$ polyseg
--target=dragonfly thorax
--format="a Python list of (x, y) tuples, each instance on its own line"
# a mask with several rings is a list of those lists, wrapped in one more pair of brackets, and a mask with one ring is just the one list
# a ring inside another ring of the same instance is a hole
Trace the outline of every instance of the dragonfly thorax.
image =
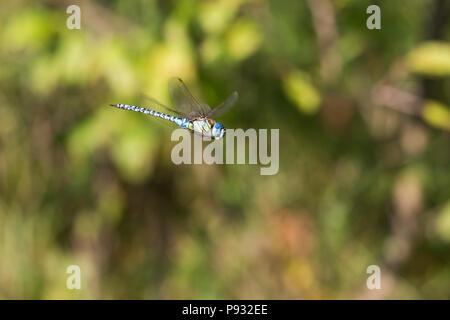
[(189, 129), (190, 129), (196, 133), (200, 134), (204, 136), (214, 137), (214, 138), (218, 139), (223, 137), (225, 133), (225, 129), (221, 123), (216, 122), (212, 119), (204, 117), (200, 118), (199, 118), (192, 120), (191, 125)]

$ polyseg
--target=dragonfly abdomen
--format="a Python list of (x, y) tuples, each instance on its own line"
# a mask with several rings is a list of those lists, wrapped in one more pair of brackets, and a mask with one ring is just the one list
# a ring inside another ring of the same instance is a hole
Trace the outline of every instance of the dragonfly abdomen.
[(111, 104), (111, 106), (121, 109), (135, 111), (135, 112), (139, 112), (164, 119), (173, 122), (179, 126), (183, 128), (187, 129), (189, 124), (189, 120), (186, 118), (177, 117), (167, 114), (142, 107), (134, 106), (135, 105), (117, 104)]

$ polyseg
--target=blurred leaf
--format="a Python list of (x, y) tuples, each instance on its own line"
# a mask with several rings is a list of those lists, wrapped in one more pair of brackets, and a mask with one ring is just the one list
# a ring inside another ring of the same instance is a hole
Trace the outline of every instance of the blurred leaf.
[(342, 63), (345, 65), (357, 58), (364, 50), (367, 45), (367, 40), (363, 37), (362, 37), (360, 33), (354, 32), (349, 32), (349, 33), (341, 35), (338, 40), (339, 51), (342, 57)]
[(70, 37), (66, 37), (62, 47), (60, 49), (57, 66), (62, 70), (65, 80), (70, 83), (78, 83), (83, 84), (89, 77), (92, 66), (92, 56), (86, 43), (86, 39), (80, 36), (74, 36)]
[(201, 56), (205, 64), (209, 64), (214, 62), (215, 61), (224, 53), (224, 49), (222, 44), (219, 40), (214, 37), (208, 37), (202, 44), (200, 48)]
[(232, 26), (227, 33), (226, 38), (227, 51), (233, 60), (242, 60), (246, 58), (256, 52), (260, 47), (262, 39), (261, 31), (258, 25), (249, 20), (241, 19)]
[(414, 72), (432, 76), (446, 76), (450, 75), (450, 44), (445, 42), (426, 42), (415, 48), (408, 54), (407, 61), (409, 68)]
[(126, 43), (115, 41), (107, 41), (101, 45), (96, 52), (97, 53), (95, 57), (96, 61), (95, 67), (98, 74), (105, 76), (109, 84), (116, 94), (127, 96), (136, 93), (137, 89), (137, 81), (135, 71), (131, 62), (126, 53)]
[(53, 16), (50, 12), (36, 9), (29, 9), (21, 12), (16, 15), (12, 15), (10, 20), (6, 24), (0, 37), (2, 45), (2, 49), (17, 50), (31, 50), (42, 49), (47, 43), (50, 40), (53, 33), (52, 30), (54, 28), (55, 20)]
[(448, 106), (436, 101), (427, 101), (424, 106), (422, 112), (425, 119), (429, 124), (437, 128), (450, 130), (450, 111)]
[(319, 93), (313, 85), (310, 80), (308, 75), (300, 70), (297, 70), (290, 73), (282, 79), (283, 83), (283, 88), (285, 93), (296, 105), (302, 113), (311, 114), (317, 112), (320, 106), (321, 99)]
[(95, 114), (80, 122), (74, 127), (68, 136), (67, 143), (68, 152), (71, 158), (76, 161), (84, 160), (88, 156), (92, 154), (96, 150), (106, 143), (111, 136), (117, 121), (112, 118), (112, 114), (110, 110), (106, 110), (106, 106), (104, 109), (99, 109)]
[(157, 156), (155, 155), (157, 144), (153, 136), (150, 131), (138, 126), (133, 126), (115, 135), (116, 139), (112, 143), (112, 156), (114, 161), (123, 177), (133, 183), (139, 183), (146, 180), (153, 166)]
[(437, 235), (444, 241), (450, 243), (450, 202), (447, 202), (447, 203), (442, 209), (439, 213), (436, 219), (435, 224), (435, 230)]
[(68, 141), (68, 148), (71, 158), (75, 161), (84, 161), (98, 149), (109, 145), (111, 149), (111, 156), (119, 171), (123, 177), (133, 183), (138, 183), (147, 178), (155, 159), (155, 152), (158, 144), (155, 138), (148, 119), (140, 115), (129, 112), (122, 112), (106, 106), (97, 111), (94, 116), (89, 118), (76, 127), (69, 136)]
[(235, 13), (238, 7), (240, 1), (222, 0), (216, 1), (206, 1), (202, 2), (199, 11), (198, 17), (200, 24), (206, 32), (216, 34), (224, 31), (229, 24)]
[(95, 73), (93, 69), (94, 64), (93, 57), (94, 52), (90, 52), (85, 39), (80, 33), (72, 33), (62, 39), (58, 48), (51, 54), (41, 55), (37, 58), (35, 63), (31, 67), (29, 80), (31, 88), (37, 92), (43, 95), (49, 94), (53, 90), (59, 85), (63, 83), (68, 84), (73, 84), (86, 85), (92, 80)]
[(57, 85), (60, 79), (61, 75), (61, 70), (59, 70), (57, 64), (52, 56), (40, 56), (31, 67), (30, 71), (30, 75), (28, 79), (29, 85), (36, 93), (44, 96), (50, 93)]
[[(158, 43), (151, 48), (146, 62), (147, 64), (143, 73), (145, 74), (144, 83), (144, 92), (155, 98), (159, 99), (163, 102), (169, 102), (167, 88), (168, 80), (172, 77), (181, 77), (184, 81), (189, 82), (196, 76), (193, 52), (190, 41), (183, 26), (176, 21), (170, 20), (165, 23), (165, 35), (166, 41)], [(152, 75), (151, 77), (146, 75)]]

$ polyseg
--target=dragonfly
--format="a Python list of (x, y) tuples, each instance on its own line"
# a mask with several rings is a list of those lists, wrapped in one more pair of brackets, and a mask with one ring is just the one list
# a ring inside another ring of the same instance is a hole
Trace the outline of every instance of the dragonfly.
[(235, 90), (227, 99), (213, 109), (208, 105), (204, 103), (199, 103), (193, 96), (180, 78), (171, 78), (169, 81), (169, 92), (175, 109), (170, 108), (150, 97), (146, 97), (151, 103), (162, 108), (176, 115), (173, 115), (133, 105), (121, 104), (111, 104), (110, 106), (121, 109), (139, 112), (163, 119), (174, 123), (179, 127), (191, 131), (192, 133), (217, 139), (221, 139), (226, 133), (226, 129), (221, 122), (216, 122), (213, 118), (219, 117), (226, 113), (235, 103), (238, 98), (238, 94)]

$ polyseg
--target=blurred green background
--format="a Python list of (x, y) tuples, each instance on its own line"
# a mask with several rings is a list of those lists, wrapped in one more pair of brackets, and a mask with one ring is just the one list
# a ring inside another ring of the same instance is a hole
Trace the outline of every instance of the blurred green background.
[[(54, 1), (1, 1), (0, 14), (0, 298), (74, 299), (263, 298), (276, 299), (371, 298), (450, 298), (450, 45), (449, 0), (378, 1), (325, 0), (293, 1), (245, 0), (192, 1)], [(227, 128), (280, 128), (280, 171), (274, 176), (261, 176), (257, 165), (174, 165), (171, 160), (170, 128), (141, 114), (109, 108), (110, 103), (136, 104), (142, 92), (170, 105), (167, 84), (171, 76), (182, 77), (195, 94), (214, 107), (235, 89), (241, 96), (236, 106), (222, 120)], [(66, 268), (73, 264), (81, 266), (82, 290), (66, 289)], [(381, 30), (366, 29), (367, 9), (372, 3), (381, 6)], [(370, 290), (366, 287), (368, 265), (381, 266), (382, 290)], [(81, 7), (81, 30), (68, 30), (66, 8), (73, 3)]]

